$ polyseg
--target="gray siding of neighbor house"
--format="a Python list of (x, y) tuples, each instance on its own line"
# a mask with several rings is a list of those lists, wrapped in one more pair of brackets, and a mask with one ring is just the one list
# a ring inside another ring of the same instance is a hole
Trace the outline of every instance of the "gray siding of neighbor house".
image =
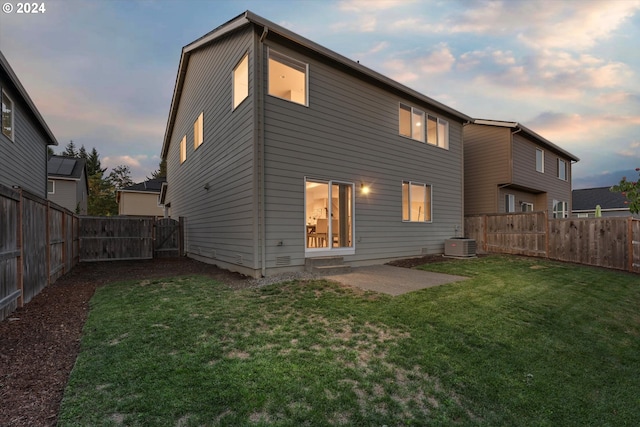
[(35, 119), (31, 115), (28, 107), (8, 83), (8, 80), (0, 69), (0, 90), (4, 90), (14, 103), (14, 140), (12, 141), (0, 132), (0, 183), (10, 187), (18, 186), (42, 198), (47, 198), (47, 145), (48, 139), (41, 130)]
[[(166, 202), (171, 204), (170, 212), (172, 217), (185, 217), (185, 250), (189, 256), (209, 262), (238, 264), (253, 269), (257, 268), (254, 239), (256, 234), (254, 199), (254, 96), (253, 70), (255, 58), (252, 50), (254, 36), (250, 27), (225, 36), (193, 52), (190, 57), (178, 109), (167, 155), (167, 177), (169, 184)], [(242, 58), (249, 51), (249, 96), (232, 112), (232, 70)], [(202, 111), (204, 114), (204, 142), (194, 151), (194, 123)], [(180, 164), (180, 142), (185, 134), (187, 138), (187, 154), (185, 163)]]
[[(48, 194), (48, 200), (68, 209), (73, 212), (75, 212), (78, 205), (79, 199), (78, 189), (80, 185), (78, 181), (74, 180), (65, 180), (48, 178), (54, 181), (54, 189), (56, 191), (52, 194)], [(85, 202), (85, 214), (86, 212), (86, 200)]]
[[(268, 39), (265, 43), (278, 52), (309, 64), (309, 107), (270, 96), (265, 96), (265, 180), (266, 216), (266, 261), (268, 269), (283, 265), (302, 266), (305, 261), (305, 230), (304, 201), (305, 177), (355, 183), (355, 255), (344, 256), (345, 261), (354, 263), (398, 257), (417, 256), (426, 253), (442, 253), (444, 240), (462, 232), (463, 218), (462, 145), (462, 124), (459, 119), (446, 116), (416, 101), (388, 91), (376, 85), (331, 66), (321, 59), (290, 50)], [(416, 107), (447, 120), (450, 128), (449, 151), (399, 135), (399, 102)], [(402, 180), (409, 180), (432, 185), (432, 223), (411, 223), (402, 221)], [(371, 187), (371, 193), (363, 196), (359, 191), (361, 182)], [(267, 54), (264, 46), (264, 66), (267, 70)], [(267, 73), (263, 76), (265, 88), (267, 84)]]
[(498, 186), (511, 181), (511, 168), (510, 139), (511, 129), (499, 127), (469, 124), (464, 127), (464, 168), (465, 202), (465, 215), (496, 212), (497, 206), (504, 206), (504, 202), (499, 195)]
[[(568, 158), (559, 157), (566, 161), (567, 171), (567, 180), (562, 180), (558, 178), (558, 154), (552, 151), (548, 148), (533, 141), (525, 137), (518, 133), (513, 135), (513, 184), (520, 185), (530, 188), (540, 190), (544, 190), (547, 194), (546, 206), (536, 206), (536, 210), (547, 210), (551, 213), (553, 209), (553, 200), (564, 201), (568, 202), (570, 212), (571, 208), (571, 162)], [(541, 148), (544, 152), (544, 173), (536, 172), (536, 148)]]

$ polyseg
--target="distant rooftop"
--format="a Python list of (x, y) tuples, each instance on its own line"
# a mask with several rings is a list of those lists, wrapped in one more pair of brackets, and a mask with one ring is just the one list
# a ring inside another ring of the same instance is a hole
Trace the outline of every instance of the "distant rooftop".
[(57, 177), (62, 178), (67, 178), (80, 179), (86, 163), (84, 159), (53, 155), (49, 159), (47, 165), (47, 170), (48, 176), (53, 178)]
[(610, 191), (610, 187), (600, 187), (596, 188), (592, 188), (573, 190), (572, 193), (572, 211), (595, 210), (596, 205), (600, 205), (602, 210), (613, 209), (628, 209), (628, 206), (624, 202), (628, 199), (620, 193)]
[(166, 177), (161, 177), (163, 178), (158, 178), (147, 180), (143, 182), (134, 184), (130, 186), (124, 188), (119, 191), (134, 192), (145, 192), (160, 193), (163, 183), (166, 182)]

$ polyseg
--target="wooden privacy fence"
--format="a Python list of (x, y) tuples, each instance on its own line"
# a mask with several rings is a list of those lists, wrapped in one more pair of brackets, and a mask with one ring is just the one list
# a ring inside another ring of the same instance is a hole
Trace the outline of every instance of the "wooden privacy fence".
[(66, 209), (21, 189), (16, 190), (0, 185), (0, 321), (17, 308), (28, 302), (46, 286), (56, 281), (60, 276), (69, 271), (78, 261), (78, 217)]
[(479, 251), (487, 253), (502, 253), (544, 257), (555, 260), (591, 265), (640, 273), (640, 220), (627, 217), (549, 219), (546, 212), (520, 213), (465, 216), (465, 235), (476, 240)]
[(139, 217), (92, 217), (84, 216), (80, 218), (79, 229), (80, 251), (80, 261), (132, 260), (149, 259), (162, 256), (179, 256), (183, 253), (182, 246), (182, 240), (183, 220), (178, 221), (168, 218), (157, 219), (151, 216)]

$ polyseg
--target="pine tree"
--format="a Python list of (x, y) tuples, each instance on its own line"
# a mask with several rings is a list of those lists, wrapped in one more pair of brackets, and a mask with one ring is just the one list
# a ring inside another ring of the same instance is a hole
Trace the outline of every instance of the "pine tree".
[(63, 156), (77, 158), (78, 156), (78, 152), (75, 145), (73, 141), (72, 140), (66, 145), (65, 150), (62, 154)]

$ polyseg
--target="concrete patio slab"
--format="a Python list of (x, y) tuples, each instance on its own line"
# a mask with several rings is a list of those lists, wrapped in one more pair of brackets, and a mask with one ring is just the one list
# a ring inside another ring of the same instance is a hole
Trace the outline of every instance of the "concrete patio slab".
[(465, 280), (467, 277), (451, 275), (420, 270), (386, 265), (376, 265), (374, 266), (354, 267), (349, 273), (327, 276), (327, 279), (334, 280), (348, 286), (353, 286), (358, 288), (387, 294), (395, 296), (422, 289)]

